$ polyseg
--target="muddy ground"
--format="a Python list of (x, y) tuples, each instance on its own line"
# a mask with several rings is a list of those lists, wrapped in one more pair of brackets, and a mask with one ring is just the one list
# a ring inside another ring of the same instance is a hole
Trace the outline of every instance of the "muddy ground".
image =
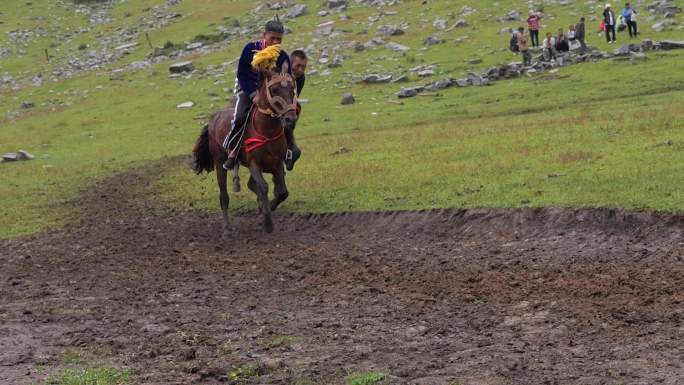
[(554, 209), (438, 211), (305, 216), (276, 213), (276, 233), (263, 235), (256, 217), (247, 213), (234, 219), (240, 228), (237, 239), (221, 239), (219, 214), (181, 213), (158, 210), (142, 197), (125, 193), (126, 186), (145, 183), (144, 175), (125, 174), (100, 183), (73, 203), (82, 211), (81, 219), (65, 230), (0, 242), (0, 384), (36, 384), (64, 366), (64, 351), (76, 351), (92, 363), (106, 362), (135, 370), (135, 384), (202, 384), (231, 383), (230, 373), (240, 367), (258, 363), (260, 374), (249, 383), (268, 384), (341, 384), (349, 370), (388, 371), (391, 384), (615, 384), (684, 384), (684, 216), (630, 213), (614, 210), (572, 210)]

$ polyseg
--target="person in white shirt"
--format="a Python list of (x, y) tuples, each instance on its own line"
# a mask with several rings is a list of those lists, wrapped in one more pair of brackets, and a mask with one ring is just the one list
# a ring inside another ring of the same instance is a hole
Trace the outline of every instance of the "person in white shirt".
[(543, 53), (546, 60), (551, 60), (555, 58), (555, 51), (556, 39), (553, 37), (551, 32), (547, 32), (546, 37), (543, 41), (542, 43)]
[(611, 8), (611, 4), (606, 4), (603, 14), (605, 27), (606, 39), (609, 44), (615, 43), (616, 39), (615, 31), (616, 21), (615, 14)]

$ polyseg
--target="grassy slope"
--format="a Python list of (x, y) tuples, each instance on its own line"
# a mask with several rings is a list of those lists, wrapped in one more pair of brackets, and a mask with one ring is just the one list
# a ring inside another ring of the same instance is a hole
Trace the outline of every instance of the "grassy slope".
[[(377, 25), (409, 20), (408, 34), (391, 39), (413, 47), (406, 57), (380, 49), (359, 53), (345, 52), (348, 60), (329, 77), (311, 77), (304, 93), (309, 100), (297, 133), (306, 155), (288, 179), (292, 194), (284, 209), (304, 211), (371, 210), (477, 206), (514, 207), (523, 205), (610, 206), (681, 211), (684, 201), (680, 188), (684, 178), (675, 168), (684, 160), (682, 124), (684, 95), (683, 52), (650, 54), (648, 63), (631, 65), (627, 62), (606, 61), (563, 68), (559, 73), (501, 82), (492, 87), (445, 90), (435, 97), (417, 97), (400, 105), (388, 104), (399, 86), (367, 86), (354, 83), (353, 77), (368, 71), (388, 71), (396, 73), (421, 63), (440, 63), (440, 71), (456, 76), (469, 69), (466, 58), (479, 57), (485, 61), (474, 69), (513, 60), (505, 49), (508, 37), (495, 34), (500, 28), (517, 25), (484, 21), (488, 15), (502, 15), (512, 2), (503, 0), (501, 9), (472, 3), (479, 11), (466, 19), (474, 26), (446, 33), (432, 29), (433, 18), (458, 12), (465, 1), (439, 1), (429, 8), (416, 1), (407, 1), (393, 9), (400, 14), (386, 17), (372, 27), (369, 35), (358, 35), (375, 10), (354, 7), (347, 12), (352, 20), (336, 23), (338, 28), (350, 32), (345, 39), (369, 40)], [(155, 67), (125, 74), (123, 81), (111, 81), (108, 75), (94, 73), (37, 88), (0, 91), (0, 113), (6, 114), (28, 98), (38, 106), (16, 121), (0, 120), (0, 152), (25, 148), (39, 157), (36, 161), (1, 165), (0, 170), (2, 200), (0, 237), (22, 235), (67, 222), (72, 214), (66, 202), (92, 179), (170, 155), (187, 154), (199, 129), (198, 115), (221, 107), (224, 102), (213, 100), (209, 93), (225, 94), (222, 89), (233, 85), (231, 73), (224, 79), (195, 76), (188, 80), (169, 80), (166, 63)], [(228, 16), (252, 17), (243, 12), (253, 7), (253, 2), (204, 0), (183, 3), (174, 9), (186, 15), (182, 21), (150, 34), (154, 43), (189, 41), (195, 34), (212, 32)], [(214, 210), (217, 204), (214, 177), (195, 177), (181, 165), (166, 169), (155, 185), (166, 205)], [(116, 7), (112, 24), (95, 27), (74, 45), (145, 16), (145, 8), (161, 1), (134, 0)], [(328, 19), (315, 16), (317, 2), (309, 1), (309, 15), (287, 24), (295, 33), (288, 37), (288, 47), (306, 46), (313, 25)], [(18, 73), (28, 67), (48, 41), (40, 40), (29, 46), (28, 57), (0, 61), (0, 72)], [(242, 46), (237, 42), (220, 51), (193, 59), (199, 69), (232, 60)], [(565, 26), (575, 19), (570, 8), (547, 8), (549, 28)], [(18, 12), (3, 10), (6, 23), (0, 24), (1, 32), (29, 22)], [(684, 38), (683, 30), (654, 33), (643, 22), (644, 38)], [(448, 42), (420, 52), (421, 42), (428, 35), (442, 36)], [(352, 90), (359, 100), (354, 106), (338, 107), (340, 94)], [(142, 58), (148, 51), (143, 45), (112, 68)], [(254, 197), (244, 192), (232, 200), (237, 206), (250, 208)], [(84, 23), (85, 17), (65, 12), (70, 27)], [(193, 110), (177, 110), (175, 105), (190, 99), (198, 104)], [(352, 153), (330, 156), (341, 146), (351, 149)], [(602, 46), (604, 41), (592, 35), (590, 42)], [(577, 14), (590, 11), (580, 1)], [(674, 145), (654, 147), (669, 139)], [(454, 40), (461, 36), (469, 36), (463, 43)]]

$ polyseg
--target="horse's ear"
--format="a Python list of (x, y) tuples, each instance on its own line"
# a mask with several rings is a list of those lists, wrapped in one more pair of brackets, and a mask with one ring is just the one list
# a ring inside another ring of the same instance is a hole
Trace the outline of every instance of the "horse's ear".
[(288, 74), (289, 72), (289, 63), (286, 61), (285, 61), (282, 66), (281, 71), (282, 74)]

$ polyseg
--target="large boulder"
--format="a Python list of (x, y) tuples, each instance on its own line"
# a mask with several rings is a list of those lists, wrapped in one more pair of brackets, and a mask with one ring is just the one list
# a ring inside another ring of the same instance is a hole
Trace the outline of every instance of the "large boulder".
[(684, 49), (684, 41), (679, 41), (663, 40), (665, 41), (660, 41), (659, 45), (662, 50), (680, 49)]
[(192, 62), (190, 61), (183, 61), (185, 62), (181, 62), (170, 65), (169, 70), (172, 73), (177, 73), (192, 72), (195, 68)]
[(355, 98), (353, 94), (351, 93), (345, 93), (342, 97), (341, 101), (341, 105), (350, 105), (355, 103)]

